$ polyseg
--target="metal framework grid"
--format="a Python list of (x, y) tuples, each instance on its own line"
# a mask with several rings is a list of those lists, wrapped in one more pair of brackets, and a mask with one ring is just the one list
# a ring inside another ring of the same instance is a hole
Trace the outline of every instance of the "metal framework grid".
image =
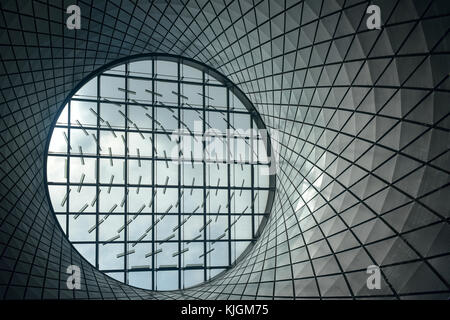
[[(70, 236), (70, 219), (76, 219), (81, 215), (94, 214), (96, 222), (89, 232), (95, 231), (95, 241), (70, 241), (74, 244), (95, 244), (95, 267), (106, 273), (124, 273), (124, 282), (128, 284), (130, 272), (149, 272), (151, 277), (151, 290), (158, 290), (157, 273), (165, 271), (178, 271), (178, 287), (169, 289), (185, 289), (183, 270), (203, 270), (203, 281), (207, 281), (234, 265), (237, 259), (245, 257), (245, 252), (236, 254), (235, 242), (245, 242), (252, 245), (260, 234), (270, 212), (273, 200), (275, 179), (270, 179), (267, 187), (259, 187), (255, 181), (258, 170), (255, 166), (264, 166), (268, 168), (270, 164), (270, 142), (259, 133), (265, 128), (257, 112), (249, 101), (241, 100), (243, 109), (233, 108), (230, 95), (239, 90), (230, 82), (223, 83), (214, 77), (225, 79), (221, 75), (206, 67), (189, 59), (161, 55), (144, 58), (152, 65), (152, 74), (148, 76), (130, 75), (129, 64), (133, 59), (124, 63), (125, 69), (123, 74), (111, 73), (103, 69), (95, 76), (97, 88), (95, 98), (73, 95), (61, 112), (67, 107), (67, 124), (55, 123), (54, 128), (67, 129), (67, 151), (63, 153), (48, 152), (48, 156), (62, 157), (66, 159), (66, 182), (57, 182), (47, 181), (48, 186), (66, 186), (66, 194), (63, 199), (66, 217), (64, 231)], [(123, 243), (123, 252), (116, 258), (123, 257), (123, 269), (101, 269), (99, 262), (101, 245)], [(97, 123), (96, 127), (73, 123), (71, 108), (72, 101), (89, 102), (95, 103), (97, 109), (92, 112), (96, 115)], [(100, 177), (100, 159), (114, 160), (123, 160), (124, 168), (123, 177), (125, 183), (113, 183), (114, 177), (107, 183), (102, 183)], [(83, 186), (95, 187), (95, 197), (90, 206), (95, 205), (95, 213), (84, 212), (87, 206), (79, 203), (80, 210), (76, 211), (70, 210), (70, 193), (76, 188), (80, 191)], [(103, 76), (125, 79), (124, 101), (110, 100), (101, 96), (101, 82)], [(81, 182), (72, 181), (70, 163), (76, 159), (84, 164), (84, 158), (95, 159), (95, 183), (84, 182), (84, 173)], [(87, 131), (95, 131), (96, 154), (83, 153), (81, 146), (78, 153), (71, 143), (71, 133), (72, 129)], [(123, 225), (119, 230), (124, 231), (124, 240), (117, 240), (119, 235), (107, 240), (100, 240), (99, 227), (112, 214), (124, 215)], [(146, 161), (151, 160), (151, 184), (141, 183), (141, 175), (138, 184), (129, 182), (128, 160)], [(123, 209), (123, 213), (114, 213), (119, 203), (114, 204), (107, 213), (100, 209), (100, 194), (103, 189), (124, 188), (124, 196), (120, 205)], [(145, 134), (149, 134), (152, 152), (151, 157), (137, 155), (131, 157), (129, 147), (129, 133)], [(151, 189), (151, 196), (148, 207), (152, 209), (150, 213), (143, 213), (144, 205), (137, 212), (129, 210), (129, 188)], [(124, 127), (113, 127), (106, 121), (107, 127), (102, 126), (102, 107), (104, 103), (115, 104), (124, 107)], [(102, 133), (110, 132), (115, 136), (123, 133), (124, 156), (112, 154), (110, 148), (109, 155), (102, 154), (101, 143)], [(134, 241), (129, 239), (128, 226), (139, 215), (150, 215), (152, 220), (151, 226), (144, 236)], [(176, 161), (177, 183), (158, 184), (155, 179), (157, 163), (166, 163)], [(129, 87), (129, 79), (150, 80), (152, 88), (148, 92), (152, 99), (146, 103), (132, 99), (134, 93)], [(149, 243), (152, 249), (146, 256), (152, 257), (150, 265), (131, 266), (128, 257), (136, 252), (132, 249), (137, 243)], [(178, 251), (174, 253), (178, 258), (177, 264), (158, 266), (157, 262), (160, 245), (166, 243), (177, 243)], [(178, 189), (178, 199), (175, 205), (176, 211), (171, 213), (172, 203), (165, 212), (156, 209), (157, 192), (166, 193), (166, 189)], [(188, 163), (192, 165), (201, 163), (203, 172), (203, 185), (188, 185), (183, 178), (183, 165)], [(159, 95), (156, 83), (177, 83), (177, 104), (168, 105), (158, 100)], [(178, 224), (172, 236), (165, 239), (157, 239), (157, 225), (166, 216), (178, 216)], [(192, 243), (203, 243), (202, 263), (182, 266), (182, 261), (188, 245)], [(208, 209), (209, 193), (224, 189), (227, 193), (226, 212), (212, 212)], [(250, 167), (251, 179), (251, 186), (232, 185), (232, 164)], [(203, 216), (203, 226), (196, 237), (192, 239), (185, 239), (182, 234), (183, 224), (193, 216)], [(184, 192), (191, 192), (198, 189), (202, 190), (202, 204), (190, 213), (183, 209), (182, 200)], [(183, 95), (182, 84), (201, 85), (202, 106), (193, 106), (186, 102), (187, 97)], [(141, 107), (152, 114), (145, 113), (151, 123), (151, 130), (139, 128), (129, 117), (130, 107)], [(177, 138), (178, 152), (179, 158), (172, 158), (164, 152), (164, 157), (157, 153), (157, 143), (163, 136), (170, 140)], [(192, 132), (183, 121), (182, 110), (193, 110), (202, 115), (202, 132)], [(208, 258), (217, 242), (227, 243), (227, 264), (213, 266)], [(202, 158), (184, 155), (181, 139), (186, 137), (202, 141)], [(159, 78), (156, 67), (156, 61), (171, 61), (177, 64), (177, 79)], [(226, 109), (219, 109), (209, 104), (214, 98), (207, 95), (207, 87), (226, 88)], [(209, 181), (210, 175), (208, 165), (215, 164), (219, 170), (219, 163), (226, 164), (226, 186), (216, 185)], [(227, 216), (227, 225), (222, 235), (217, 238), (211, 238), (207, 231), (213, 216)], [(178, 131), (166, 129), (163, 124), (157, 120), (157, 109), (169, 109), (177, 121)], [(245, 213), (251, 215), (251, 238), (241, 237), (233, 229), (236, 223)], [(232, 211), (235, 192), (242, 194), (242, 190), (250, 190), (252, 202), (241, 212)], [(208, 142), (215, 139), (223, 141), (226, 148), (226, 159), (211, 159), (208, 149)], [(239, 160), (233, 159), (232, 140), (243, 139), (249, 149), (249, 158)], [(227, 125), (227, 132), (209, 132), (207, 128), (213, 128), (208, 121), (209, 113), (221, 114)], [(200, 83), (183, 79), (181, 68), (183, 63), (201, 70), (202, 78)], [(235, 128), (231, 119), (233, 115), (238, 116), (249, 115), (248, 128)], [(255, 210), (258, 192), (268, 192), (263, 210)], [(142, 240), (150, 231), (152, 240)], [(239, 129), (250, 129), (243, 136)], [(264, 152), (266, 160), (261, 160), (259, 155)], [(207, 270), (217, 270), (213, 274)], [(187, 214), (188, 218), (182, 221)]]

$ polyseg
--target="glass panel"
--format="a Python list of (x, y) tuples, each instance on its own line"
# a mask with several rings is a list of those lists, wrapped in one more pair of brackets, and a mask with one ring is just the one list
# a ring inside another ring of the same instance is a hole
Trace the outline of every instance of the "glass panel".
[(178, 105), (178, 83), (160, 81), (156, 81), (155, 84), (155, 100), (157, 104), (172, 105)]
[(235, 161), (237, 161), (241, 163), (245, 162), (249, 163), (251, 161), (252, 147), (251, 141), (247, 139), (239, 138), (232, 138), (234, 139), (230, 139), (230, 160)]
[(156, 142), (156, 149), (157, 157), (160, 158), (173, 158), (177, 159), (178, 157), (179, 147), (176, 141), (176, 138), (169, 136), (166, 134), (155, 134)]
[(85, 155), (93, 155), (97, 154), (97, 130), (87, 130), (71, 128), (70, 131), (70, 146), (72, 154), (79, 154), (83, 153)]
[(235, 195), (233, 198), (232, 205), (231, 207), (233, 212), (237, 214), (251, 214), (251, 190), (242, 190), (237, 190), (235, 191)]
[(265, 210), (269, 193), (268, 191), (263, 191), (259, 190), (256, 196), (256, 193), (255, 192), (256, 202), (257, 206), (255, 210), (255, 213), (265, 213)]
[(228, 190), (224, 189), (211, 189), (209, 197), (209, 212), (214, 213), (227, 213), (228, 211), (227, 207), (228, 201)]
[(63, 232), (67, 234), (67, 230), (66, 226), (67, 216), (64, 214), (56, 214), (56, 217), (63, 231)]
[(205, 137), (206, 148), (205, 149), (205, 155), (206, 159), (216, 162), (222, 162), (222, 163), (227, 161), (227, 153), (228, 149), (227, 140), (224, 138), (220, 136), (215, 136), (217, 137)]
[(189, 188), (191, 189), (184, 189), (184, 192), (182, 200), (182, 212), (189, 214), (194, 214), (195, 210), (195, 214), (199, 214), (203, 212), (202, 206), (203, 202), (203, 189), (193, 189)]
[(218, 133), (223, 135), (226, 134), (228, 126), (227, 117), (226, 113), (214, 112), (207, 112), (207, 120), (209, 124), (213, 129), (217, 130)]
[(178, 183), (178, 163), (173, 161), (169, 161), (159, 160), (155, 162), (156, 178), (156, 183), (161, 186), (172, 185), (177, 185)]
[(152, 161), (148, 160), (128, 160), (128, 183), (133, 184), (149, 185), (152, 184)]
[[(152, 231), (147, 232), (146, 230), (152, 225), (152, 215), (145, 215), (141, 214), (136, 217), (133, 222), (129, 224), (128, 228), (129, 240), (132, 241), (152, 241)], [(134, 246), (139, 248), (141, 247), (145, 248), (145, 254), (151, 251), (151, 244), (141, 243)], [(145, 260), (145, 264), (149, 264), (149, 261)]]
[(185, 248), (189, 248), (189, 251), (184, 254), (184, 260), (183, 258), (184, 267), (194, 267), (203, 266), (204, 262), (202, 257), (200, 257), (204, 252), (203, 245), (204, 244), (200, 242), (198, 243), (185, 243), (183, 244)]
[(187, 127), (193, 133), (202, 133), (203, 131), (203, 127), (202, 112), (198, 110), (183, 110), (182, 113), (182, 120), (184, 124), (182, 124), (182, 129), (184, 128), (189, 134), (189, 131), (185, 128)]
[[(71, 191), (69, 194), (70, 203), (69, 207), (69, 211), (75, 214), (75, 215), (79, 214), (81, 215), (85, 213), (91, 213), (96, 212), (96, 208), (94, 200), (96, 197), (96, 187), (92, 186), (82, 186), (80, 189), (79, 186), (70, 186)], [(82, 211), (82, 213), (79, 212)]]
[(59, 125), (67, 125), (68, 123), (68, 104), (66, 104), (61, 112), (60, 116), (59, 116), (56, 124)]
[(159, 271), (156, 273), (157, 285), (157, 290), (170, 290), (177, 287), (178, 285), (178, 272), (176, 271)]
[(125, 156), (125, 146), (124, 142), (122, 138), (123, 134), (118, 132), (113, 136), (112, 131), (106, 130), (99, 131), (100, 135), (100, 142), (101, 150), (99, 150), (101, 155), (111, 156)]
[(145, 272), (139, 271), (141, 272), (130, 272), (128, 275), (129, 285), (134, 286), (145, 289), (151, 290), (152, 288), (152, 279), (151, 272)]
[[(199, 230), (204, 223), (203, 222), (203, 216), (197, 215), (184, 215), (182, 221), (186, 221), (182, 226), (182, 232), (185, 240), (192, 240), (197, 237), (199, 236), (203, 236), (203, 232), (199, 232)], [(202, 237), (198, 239), (202, 240)], [(195, 247), (193, 242), (192, 245)]]
[(126, 121), (122, 114), (125, 114), (125, 109), (124, 105), (120, 104), (102, 103), (100, 105), (100, 115), (104, 122), (100, 121), (100, 126), (103, 128), (124, 128)]
[(96, 173), (97, 159), (93, 158), (81, 157), (71, 157), (69, 161), (70, 163), (70, 183), (81, 183), (82, 180), (84, 184), (85, 183), (96, 183)]
[(167, 79), (176, 80), (178, 77), (178, 66), (176, 62), (160, 60), (156, 60), (156, 77), (160, 79)]
[(174, 130), (178, 129), (178, 110), (176, 109), (170, 108), (155, 108), (156, 118), (161, 125), (157, 123), (156, 123), (158, 130)]
[(247, 137), (251, 135), (250, 122), (250, 117), (248, 114), (236, 113), (232, 113), (233, 114), (230, 114), (231, 123), (232, 123), (234, 128), (237, 133), (238, 137), (240, 135), (245, 136)]
[(124, 244), (106, 244), (99, 246), (99, 266), (100, 270), (107, 270), (124, 269), (124, 256), (120, 256), (124, 253)]
[[(150, 203), (152, 198), (152, 187), (130, 187), (128, 195), (128, 211), (130, 215), (134, 218), (137, 213), (137, 215), (141, 214), (150, 213), (151, 211), (151, 207)], [(150, 227), (150, 223), (147, 227)], [(145, 205), (144, 209), (142, 207)]]
[(95, 232), (89, 233), (89, 229), (95, 224), (95, 215), (81, 215), (75, 219), (73, 215), (71, 215), (68, 220), (69, 228), (69, 241), (93, 241), (95, 238)]
[[(183, 135), (181, 138), (180, 148), (182, 153), (182, 159), (191, 162), (192, 160), (199, 161), (203, 159), (203, 138), (200, 136)], [(172, 152), (172, 158), (176, 158), (176, 153), (179, 148), (173, 147), (174, 148)]]
[(208, 229), (209, 227), (208, 238), (210, 240), (217, 240), (220, 236), (221, 240), (227, 240), (228, 238), (228, 231), (224, 231), (227, 229), (228, 225), (228, 215), (213, 215), (208, 219), (212, 219), (212, 222), (209, 224)]
[(133, 102), (137, 101), (138, 102), (142, 102), (151, 103), (152, 101), (152, 81), (150, 80), (132, 79), (128, 79), (128, 86), (127, 90), (128, 95), (128, 99)]
[(153, 150), (152, 149), (153, 144), (152, 143), (152, 135), (149, 133), (145, 133), (130, 132), (128, 135), (128, 148), (129, 156), (136, 157), (152, 157)]
[(207, 86), (206, 89), (206, 106), (212, 107), (213, 108), (215, 107), (221, 109), (227, 108), (227, 91), (225, 87), (213, 86)]
[(207, 181), (210, 186), (227, 186), (228, 182), (228, 177), (223, 174), (223, 172), (227, 172), (227, 164), (220, 164), (216, 163), (214, 164), (208, 164), (207, 167)]
[(52, 205), (55, 212), (66, 212), (67, 203), (66, 198), (67, 200), (67, 188), (64, 184), (64, 186), (49, 186), (49, 193)]
[(99, 232), (99, 241), (107, 241), (118, 235), (121, 236), (113, 241), (124, 241), (124, 232), (122, 228), (124, 224), (124, 217), (121, 215), (100, 215), (99, 218), (101, 220), (105, 220), (98, 226)]
[(209, 253), (208, 256), (208, 265), (213, 266), (228, 266), (228, 243), (226, 242), (216, 242), (212, 245), (208, 243), (208, 251), (214, 249), (214, 250)]
[(74, 246), (79, 253), (92, 265), (95, 266), (96, 255), (95, 254), (95, 244), (74, 244)]
[(255, 173), (256, 181), (255, 186), (261, 188), (268, 188), (269, 186), (269, 181), (270, 177), (269, 172), (270, 174), (269, 167), (270, 166), (261, 165), (257, 165), (259, 166), (255, 166), (255, 171), (257, 171), (256, 175)]
[(152, 117), (152, 111), (150, 107), (143, 105), (130, 105), (128, 109), (128, 118), (134, 123), (129, 125), (132, 130), (152, 130), (152, 126), (153, 122)]
[(245, 187), (251, 187), (251, 165), (246, 164), (240, 165), (242, 164), (233, 164), (231, 167), (233, 168), (231, 176), (233, 177), (231, 185), (232, 186), (240, 188)]
[(100, 212), (108, 213), (113, 214), (120, 212), (124, 212), (124, 204), (122, 207), (122, 203), (124, 198), (124, 192), (125, 192), (123, 187), (101, 187), (100, 190), (102, 190), (99, 195), (99, 202), (100, 206), (99, 208)]
[(162, 268), (175, 267), (175, 269), (178, 265), (178, 257), (174, 257), (173, 254), (174, 253), (178, 252), (178, 244), (176, 243), (169, 243), (165, 242), (167, 243), (161, 243), (156, 246), (162, 250), (156, 257), (157, 268)]
[(184, 64), (181, 64), (181, 71), (182, 73), (181, 78), (182, 76), (181, 80), (188, 81), (202, 82), (202, 73), (201, 71), (197, 69)]
[(56, 157), (48, 156), (47, 161), (47, 180), (50, 182), (66, 182), (67, 178), (67, 158), (63, 157)]
[[(132, 244), (128, 244), (128, 251), (130, 251), (134, 250), (134, 253), (128, 256), (130, 269), (135, 269), (137, 268), (142, 269), (151, 268), (151, 263), (152, 263), (151, 259), (145, 258), (145, 257), (148, 253), (152, 251), (152, 247), (151, 243), (137, 243), (136, 245)], [(145, 272), (141, 273), (145, 274)]]
[(96, 127), (98, 119), (97, 102), (87, 102), (72, 100), (70, 108), (70, 121), (73, 126), (80, 126), (80, 124), (84, 126), (90, 126)]
[(191, 84), (187, 84), (183, 83), (181, 86), (182, 91), (182, 95), (187, 97), (183, 99), (183, 102), (192, 106), (197, 107), (203, 107), (203, 87), (200, 85)]
[(124, 64), (117, 66), (110, 69), (104, 72), (107, 74), (113, 74), (124, 75), (125, 73), (125, 64)]
[(74, 97), (91, 98), (92, 98), (96, 99), (97, 95), (97, 76), (89, 81), (84, 85), (75, 93)]
[(234, 249), (232, 252), (232, 260), (234, 260), (238, 258), (250, 244), (252, 242), (246, 241), (238, 241), (233, 244), (235, 244)]
[(112, 278), (119, 281), (124, 282), (124, 273), (122, 272), (107, 272), (106, 274)]
[(116, 77), (100, 76), (100, 96), (102, 99), (123, 100), (125, 99), (125, 78)]
[(67, 142), (68, 134), (68, 130), (65, 128), (55, 128), (53, 132), (49, 147), (49, 153), (67, 153), (68, 147)]
[(156, 211), (161, 214), (174, 213), (178, 211), (176, 207), (175, 207), (178, 197), (178, 189), (176, 188), (167, 188), (164, 192), (164, 188), (157, 188), (156, 191)]
[[(182, 180), (183, 185), (188, 186), (202, 186), (203, 184), (203, 164), (201, 163), (196, 163), (186, 162), (184, 163), (183, 164), (183, 182)], [(189, 190), (191, 189), (186, 189)]]
[(241, 111), (242, 110), (246, 110), (245, 106), (244, 105), (241, 101), (242, 100), (238, 99), (234, 93), (230, 91), (230, 110), (237, 110)]
[(250, 216), (246, 216), (242, 215), (233, 226), (231, 229), (231, 237), (234, 239), (251, 239), (252, 237), (252, 217)]
[(267, 150), (263, 140), (258, 140), (257, 143), (257, 147), (256, 156), (254, 153), (254, 158), (256, 158), (259, 162), (264, 163), (269, 163), (269, 159), (267, 155)]
[(124, 171), (125, 165), (125, 161), (122, 159), (100, 159), (100, 183), (105, 184), (124, 184), (125, 180)]
[[(178, 233), (173, 231), (178, 224), (178, 215), (167, 215), (163, 217), (165, 218), (160, 217), (161, 222), (157, 224), (155, 228), (156, 238), (159, 241), (165, 240), (170, 237), (170, 241), (178, 240)], [(168, 261), (169, 259), (167, 250), (164, 250), (164, 252), (158, 255), (158, 259), (164, 256)], [(164, 248), (167, 249), (168, 244), (164, 243)], [(176, 251), (177, 245), (174, 246), (175, 250), (172, 251), (172, 253)], [(177, 260), (176, 258), (172, 260)], [(165, 262), (160, 262), (163, 263)]]
[(184, 287), (184, 288), (188, 288), (197, 284), (203, 282), (204, 275), (203, 274), (203, 270), (185, 270), (187, 271), (183, 271)]
[(146, 60), (144, 61), (140, 61), (130, 62), (129, 65), (129, 71), (130, 75), (134, 76), (145, 77), (152, 77), (152, 61)]

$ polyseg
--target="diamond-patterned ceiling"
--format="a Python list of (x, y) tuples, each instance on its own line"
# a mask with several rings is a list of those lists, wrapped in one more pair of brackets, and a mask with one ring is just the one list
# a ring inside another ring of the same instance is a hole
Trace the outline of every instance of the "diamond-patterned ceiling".
[[(82, 18), (81, 30), (69, 30), (65, 27), (66, 9), (72, 1), (5, 1), (1, 2), (0, 35), (1, 81), (0, 295), (3, 299), (40, 298), (160, 299), (175, 298), (220, 299), (281, 298), (448, 298), (450, 290), (449, 162), (449, 24), (449, 1), (349, 1), (343, 0), (263, 1), (78, 1)], [(72, 89), (93, 71), (118, 58), (150, 52), (167, 53), (189, 57), (205, 63), (225, 74), (247, 94), (261, 114), (267, 126), (277, 132), (272, 138), (279, 146), (278, 188), (274, 208), (264, 232), (248, 257), (218, 279), (182, 292), (151, 292), (121, 284), (96, 270), (76, 252), (59, 229), (46, 197), (43, 167), (47, 140), (55, 114)], [(66, 290), (66, 267), (73, 264), (82, 266), (82, 289)], [(382, 30), (368, 30), (366, 9), (370, 3), (381, 7)], [(368, 265), (381, 266), (381, 290), (369, 290), (366, 286)]]

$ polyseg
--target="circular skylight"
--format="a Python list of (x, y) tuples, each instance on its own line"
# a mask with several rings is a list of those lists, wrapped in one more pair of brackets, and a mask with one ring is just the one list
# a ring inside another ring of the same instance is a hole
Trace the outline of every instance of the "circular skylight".
[(173, 290), (187, 288), (207, 281), (233, 265), (255, 241), (265, 223), (273, 201), (275, 177), (270, 174), (270, 141), (261, 118), (247, 98), (228, 80), (213, 70), (191, 60), (169, 56), (148, 56), (121, 62), (104, 69), (86, 81), (61, 109), (50, 138), (47, 159), (46, 173), (49, 195), (57, 220), (73, 245), (92, 265), (115, 279), (134, 286), (154, 290)]

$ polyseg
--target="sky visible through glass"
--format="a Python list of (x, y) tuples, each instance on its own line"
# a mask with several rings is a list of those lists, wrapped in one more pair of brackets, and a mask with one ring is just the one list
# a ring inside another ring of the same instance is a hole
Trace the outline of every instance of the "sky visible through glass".
[(47, 180), (50, 198), (59, 223), (74, 246), (90, 263), (113, 278), (137, 287), (154, 290), (172, 290), (188, 288), (208, 280), (230, 267), (248, 246), (256, 239), (259, 226), (267, 218), (269, 193), (274, 191), (269, 183), (269, 160), (263, 135), (255, 120), (255, 110), (248, 110), (235, 94), (235, 87), (222, 83), (212, 76), (208, 69), (183, 60), (150, 57), (145, 60), (130, 61), (106, 71), (87, 82), (64, 107), (57, 121), (50, 140), (47, 161)]

